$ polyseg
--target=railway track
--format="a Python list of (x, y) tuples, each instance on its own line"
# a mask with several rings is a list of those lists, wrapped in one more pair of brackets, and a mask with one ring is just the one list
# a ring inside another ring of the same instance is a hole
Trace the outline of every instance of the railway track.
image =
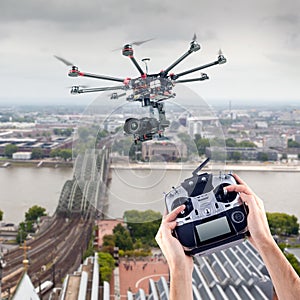
[[(34, 240), (26, 245), (32, 247), (28, 252), (28, 256), (30, 263), (28, 273), (35, 286), (46, 280), (53, 280), (58, 283), (68, 273), (72, 272), (78, 268), (82, 259), (82, 255), (86, 248), (91, 235), (93, 223), (91, 220), (83, 221), (79, 217), (67, 220), (61, 217), (56, 217), (49, 226), (48, 230), (43, 233)], [(6, 291), (15, 287), (22, 271), (23, 249), (17, 249), (6, 255), (7, 266), (4, 270), (2, 284), (2, 290)]]

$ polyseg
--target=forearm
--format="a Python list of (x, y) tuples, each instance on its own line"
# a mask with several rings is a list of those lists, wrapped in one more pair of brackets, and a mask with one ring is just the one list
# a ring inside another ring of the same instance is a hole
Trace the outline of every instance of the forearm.
[(172, 300), (191, 300), (193, 299), (192, 286), (192, 275), (190, 270), (186, 270), (177, 267), (174, 271), (170, 270), (170, 292), (169, 299)]
[(292, 299), (290, 300), (298, 299), (300, 292), (300, 279), (299, 277), (280, 249), (274, 241), (270, 240), (268, 243), (264, 243), (264, 245), (258, 246), (258, 249), (271, 277), (275, 290), (279, 299), (287, 300)]

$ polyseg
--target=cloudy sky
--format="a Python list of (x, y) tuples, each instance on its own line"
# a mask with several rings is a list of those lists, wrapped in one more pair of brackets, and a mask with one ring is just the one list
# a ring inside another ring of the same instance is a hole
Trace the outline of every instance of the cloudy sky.
[(251, 103), (258, 101), (277, 103), (300, 102), (300, 2), (296, 0), (254, 0), (250, 1), (238, 0), (225, 1), (209, 0), (165, 0), (132, 0), (128, 1), (112, 0), (60, 0), (43, 1), (39, 0), (0, 0), (0, 83), (1, 87), (0, 104), (9, 103), (81, 103), (90, 101), (96, 96), (91, 94), (72, 96), (66, 87), (76, 84), (87, 84), (94, 86), (112, 83), (98, 81), (94, 79), (72, 78), (67, 77), (68, 68), (52, 56), (59, 55), (76, 64), (83, 71), (120, 77), (134, 77), (139, 74), (130, 61), (122, 55), (120, 50), (113, 53), (112, 49), (122, 47), (125, 43), (153, 38), (153, 40), (135, 48), (136, 59), (140, 62), (141, 58), (150, 57), (149, 72), (155, 73), (168, 66), (189, 48), (189, 44), (195, 32), (202, 48), (173, 70), (175, 73), (214, 61), (220, 47), (228, 61), (227, 64), (213, 67), (205, 71), (211, 79), (207, 81), (187, 85), (204, 98), (208, 103), (216, 101), (232, 101), (236, 103)]

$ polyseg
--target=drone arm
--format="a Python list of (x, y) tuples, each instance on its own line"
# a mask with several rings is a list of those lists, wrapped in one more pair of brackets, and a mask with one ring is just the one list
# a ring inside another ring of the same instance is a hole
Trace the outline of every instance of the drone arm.
[(120, 90), (124, 90), (126, 89), (125, 86), (121, 85), (123, 86), (106, 87), (92, 88), (81, 88), (78, 86), (73, 86), (71, 90), (71, 94), (77, 94), (93, 92), (107, 91)]
[(202, 76), (198, 78), (185, 79), (183, 80), (178, 80), (174, 81), (175, 84), (180, 83), (184, 83), (198, 81), (203, 81), (209, 79), (209, 76), (208, 78), (207, 74), (204, 73), (200, 75)]
[(197, 42), (193, 41), (190, 45), (190, 49), (186, 52), (172, 64), (166, 69), (164, 70), (160, 73), (161, 77), (167, 77), (167, 75), (169, 72), (171, 70), (188, 56), (193, 52), (195, 52), (199, 50), (200, 49), (200, 45)]
[(68, 75), (71, 77), (76, 77), (80, 76), (93, 78), (106, 80), (120, 82), (124, 82), (125, 80), (125, 79), (113, 77), (108, 76), (100, 75), (89, 73), (82, 72), (77, 69), (77, 67), (72, 67), (72, 69), (69, 73)]
[(171, 78), (175, 80), (182, 76), (198, 71), (215, 65), (220, 64), (226, 63), (226, 60), (224, 56), (223, 55), (219, 55), (218, 59), (216, 61), (191, 69), (177, 74), (171, 75)]
[(145, 75), (144, 71), (142, 69), (136, 60), (133, 56), (129, 56), (129, 57), (136, 67), (141, 75)]

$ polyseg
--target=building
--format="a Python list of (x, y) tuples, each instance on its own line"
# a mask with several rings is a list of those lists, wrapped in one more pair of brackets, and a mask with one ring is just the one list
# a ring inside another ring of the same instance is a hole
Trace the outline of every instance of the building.
[(15, 160), (30, 160), (31, 158), (32, 153), (30, 152), (15, 152), (14, 154), (13, 152), (12, 158)]
[(24, 272), (21, 277), (11, 298), (13, 300), (24, 300), (26, 295), (26, 299), (36, 300), (40, 300), (40, 298), (37, 293), (32, 283), (30, 278), (27, 273), (28, 272)]
[(208, 135), (207, 129), (206, 128), (210, 126), (217, 127), (219, 127), (219, 121), (217, 117), (213, 116), (203, 116), (201, 117), (190, 117), (187, 119), (187, 123), (188, 131), (189, 135), (193, 137), (195, 134), (199, 134), (202, 136), (203, 136), (203, 132), (206, 132), (206, 135)]
[(150, 140), (152, 141), (147, 141), (142, 143), (142, 159), (146, 161), (153, 160), (174, 161), (187, 158), (187, 148), (185, 144), (181, 142), (173, 142), (166, 140)]

